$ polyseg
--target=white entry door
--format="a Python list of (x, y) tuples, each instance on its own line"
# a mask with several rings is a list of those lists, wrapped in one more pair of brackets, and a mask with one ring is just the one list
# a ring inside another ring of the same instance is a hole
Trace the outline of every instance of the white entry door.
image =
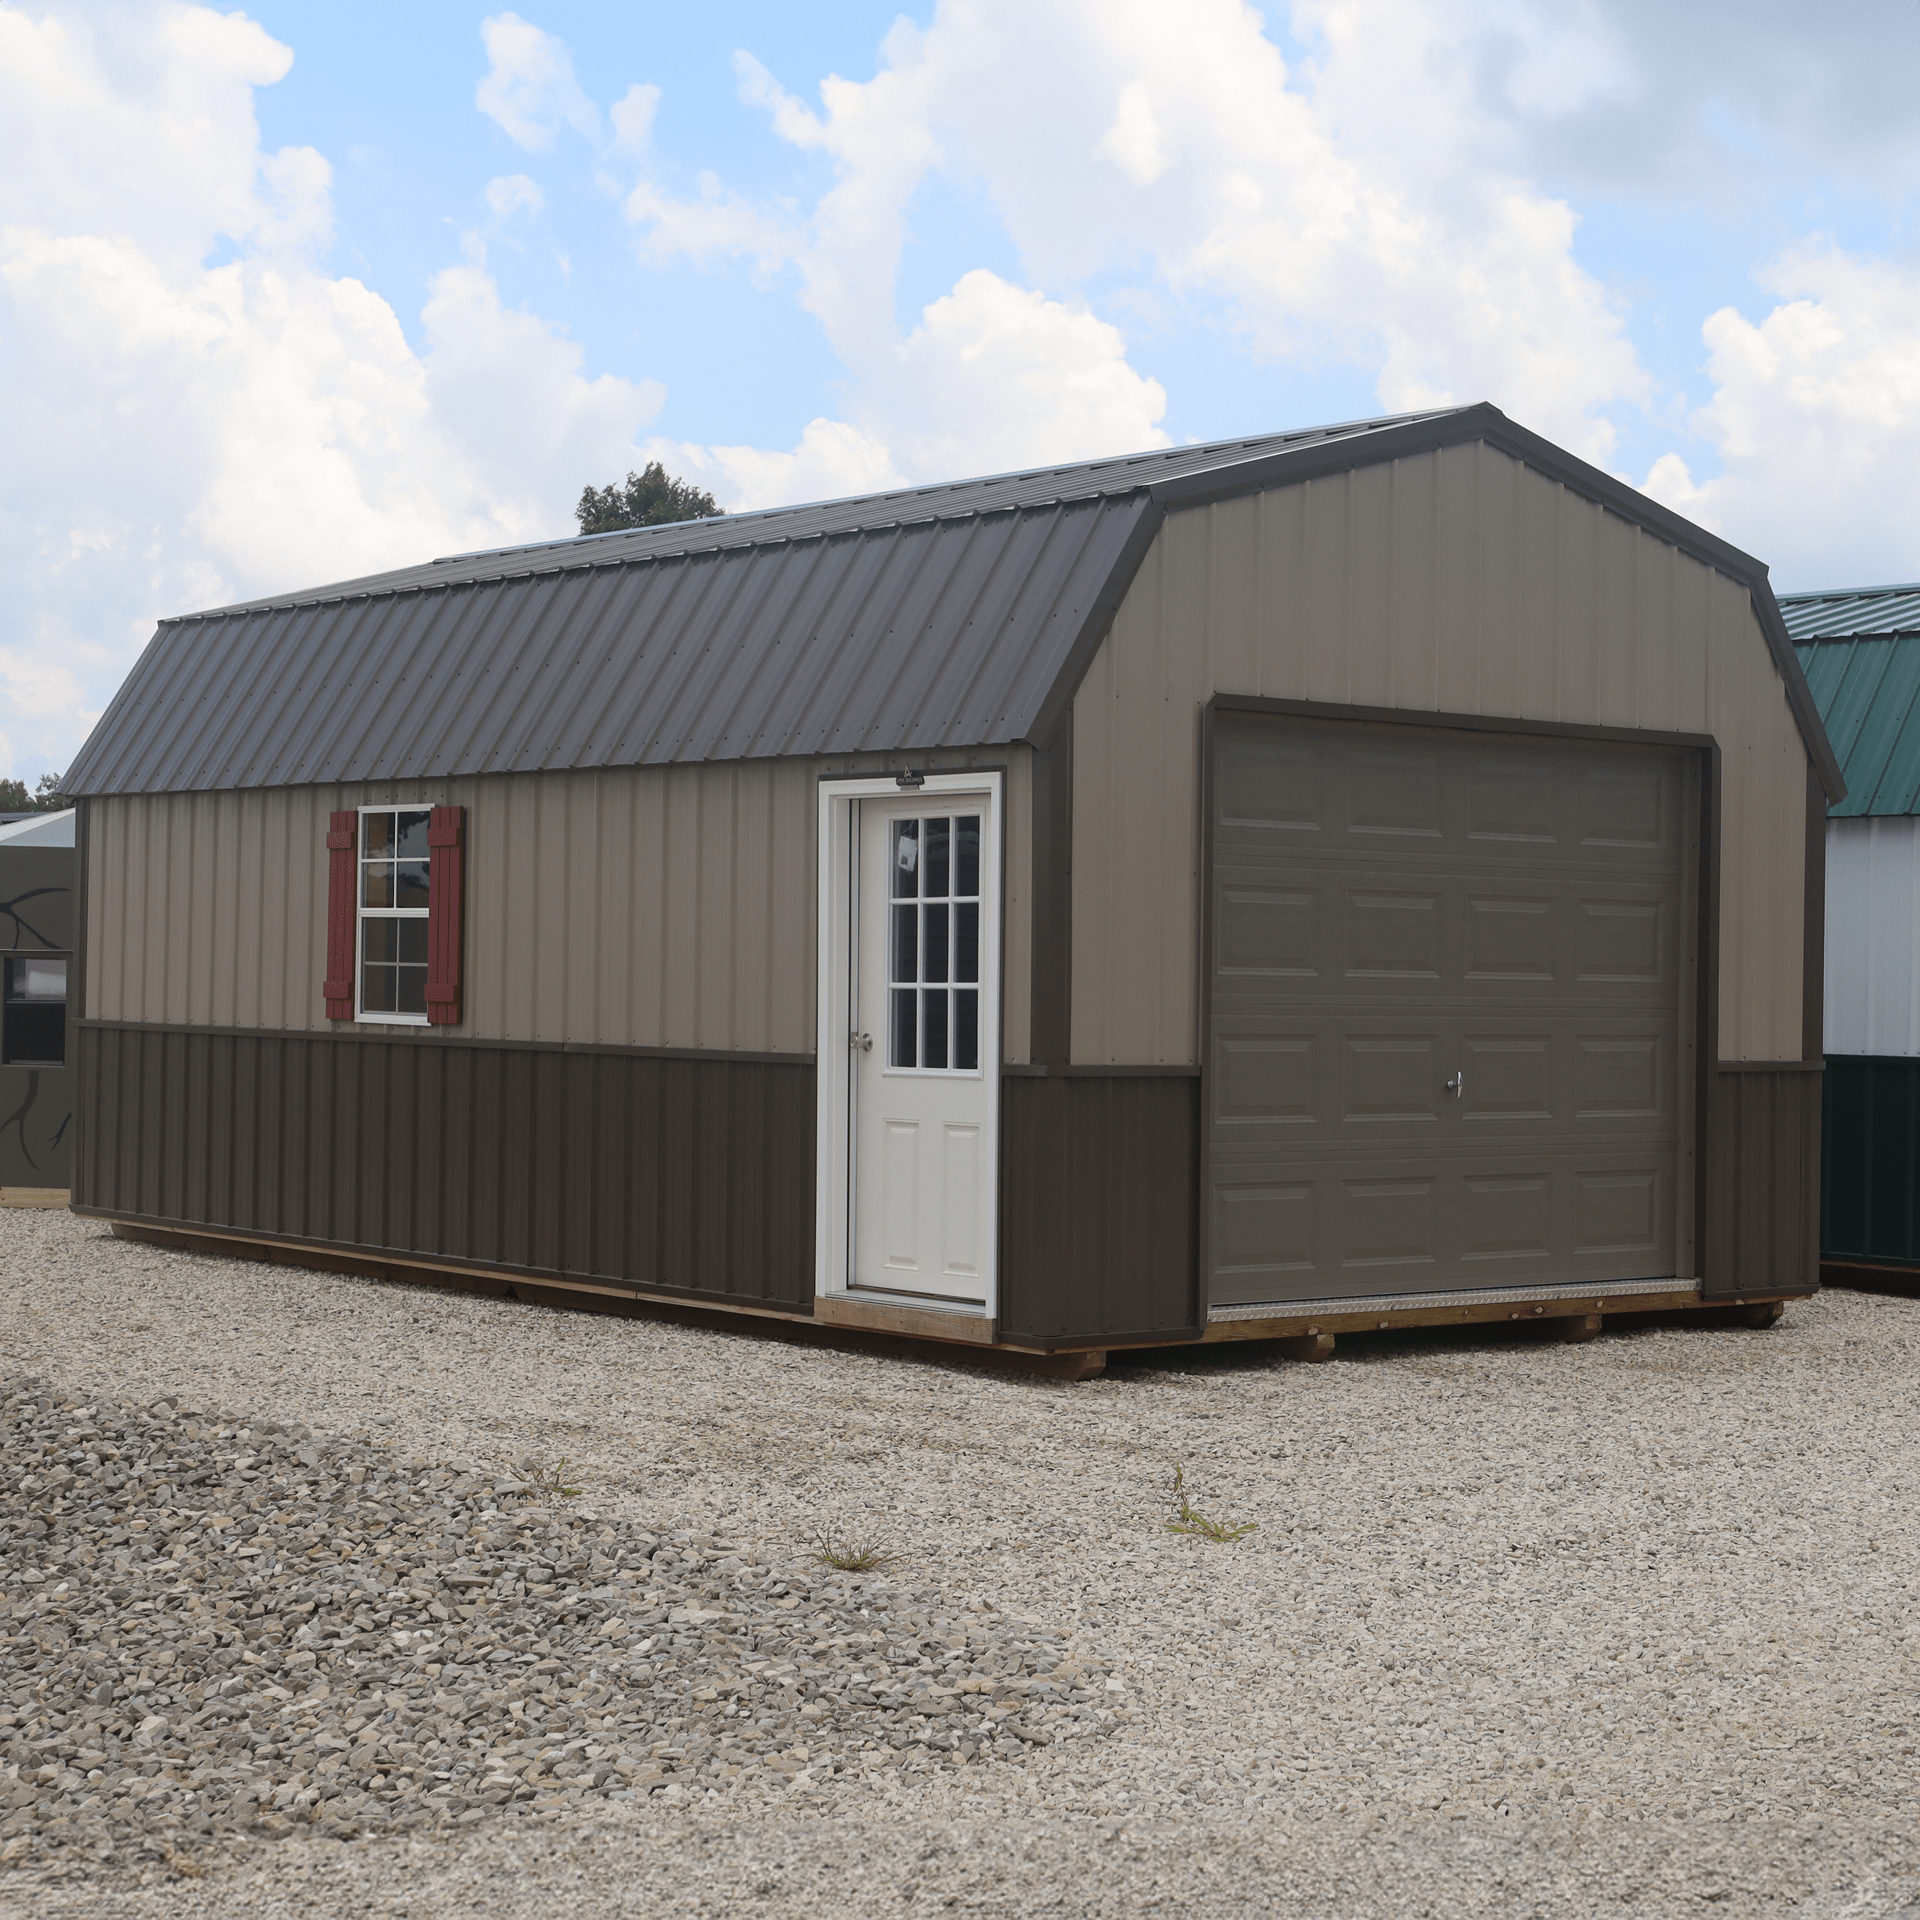
[(998, 829), (991, 792), (934, 792), (858, 798), (853, 805), (851, 970), (849, 1286), (862, 1293), (901, 1295), (962, 1309), (992, 1312), (996, 1236), (999, 922)]

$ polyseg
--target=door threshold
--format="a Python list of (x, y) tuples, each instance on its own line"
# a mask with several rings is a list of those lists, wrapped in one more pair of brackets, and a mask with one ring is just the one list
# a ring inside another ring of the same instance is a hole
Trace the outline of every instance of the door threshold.
[(1684, 1293), (1698, 1296), (1698, 1282), (1670, 1277), (1654, 1279), (1559, 1283), (1521, 1287), (1451, 1290), (1297, 1300), (1283, 1300), (1210, 1308), (1208, 1323), (1430, 1310), (1437, 1308), (1579, 1300), (1595, 1302), (1597, 1308), (1634, 1297)]
[(979, 1308), (934, 1301), (918, 1301), (911, 1305), (869, 1294), (832, 1293), (815, 1295), (813, 1318), (820, 1324), (902, 1334), (925, 1338), (992, 1346), (996, 1340), (996, 1321)]

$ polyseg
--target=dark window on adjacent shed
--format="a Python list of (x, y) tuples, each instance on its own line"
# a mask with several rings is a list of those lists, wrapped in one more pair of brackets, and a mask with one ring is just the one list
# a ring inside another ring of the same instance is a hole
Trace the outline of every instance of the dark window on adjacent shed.
[(67, 958), (38, 956), (9, 957), (5, 964), (4, 1003), (0, 1005), (0, 1062), (10, 1065), (53, 1066), (64, 1065), (67, 985)]

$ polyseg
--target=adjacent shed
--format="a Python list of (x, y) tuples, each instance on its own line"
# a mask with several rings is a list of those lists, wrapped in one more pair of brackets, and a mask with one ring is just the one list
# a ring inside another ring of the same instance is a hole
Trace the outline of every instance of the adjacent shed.
[(1844, 771), (1848, 792), (1829, 814), (1825, 1011), (1827, 1066), (1823, 1130), (1822, 1251), (1829, 1270), (1881, 1270), (1920, 1284), (1920, 936), (1920, 585), (1784, 596), (1782, 612)]
[(165, 622), (65, 780), (81, 807), (85, 904), (76, 1208), (142, 1230), (542, 1288), (677, 1301), (1044, 1352), (1244, 1336), (1305, 1341), (1398, 1319), (1546, 1318), (1588, 1328), (1603, 1311), (1796, 1297), (1816, 1286), (1822, 817), (1844, 787), (1760, 564), (1482, 405), (449, 560)]
[(73, 1117), (72, 1076), (68, 1067), (67, 998), (76, 904), (75, 811), (27, 814), (0, 826), (0, 1202), (12, 1205), (67, 1205)]

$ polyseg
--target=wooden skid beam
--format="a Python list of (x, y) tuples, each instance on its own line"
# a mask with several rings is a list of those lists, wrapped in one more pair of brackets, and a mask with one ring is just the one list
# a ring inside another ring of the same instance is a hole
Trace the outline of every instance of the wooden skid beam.
[(1588, 1338), (1592, 1334), (1560, 1331), (1567, 1323), (1638, 1314), (1692, 1312), (1763, 1305), (1778, 1307), (1787, 1300), (1810, 1297), (1810, 1292), (1739, 1296), (1731, 1300), (1704, 1301), (1692, 1289), (1660, 1294), (1491, 1303), (1292, 1316), (1212, 1322), (1202, 1334), (1203, 1342), (1258, 1340), (1287, 1341), (1316, 1336), (1429, 1327), (1506, 1323), (1542, 1326), (1552, 1322), (1559, 1338)]

